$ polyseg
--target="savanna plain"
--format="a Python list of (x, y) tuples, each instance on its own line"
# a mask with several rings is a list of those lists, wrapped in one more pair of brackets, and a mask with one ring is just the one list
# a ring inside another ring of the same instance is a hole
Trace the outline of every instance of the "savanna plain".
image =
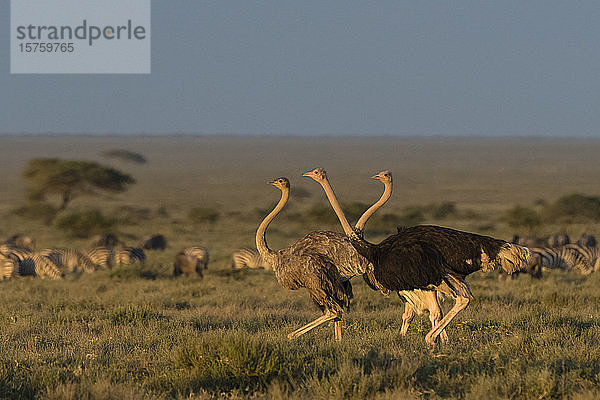
[[(404, 304), (395, 294), (387, 298), (369, 288), (360, 277), (353, 278), (354, 298), (344, 318), (342, 342), (333, 341), (333, 324), (321, 326), (291, 342), (286, 334), (320, 315), (305, 290), (283, 290), (269, 270), (232, 270), (231, 255), (237, 249), (254, 246), (255, 228), (279, 199), (280, 192), (265, 182), (281, 176), (290, 178), (292, 189), (289, 204), (266, 231), (270, 248), (279, 249), (317, 228), (342, 231), (319, 185), (300, 174), (316, 167), (324, 167), (348, 216), (354, 219), (380, 196), (382, 186), (368, 177), (386, 168), (394, 173), (394, 192), (391, 199), (366, 226), (366, 238), (376, 243), (395, 231), (398, 224), (430, 223), (508, 239), (514, 234), (542, 237), (563, 231), (575, 239), (584, 232), (600, 237), (600, 223), (592, 217), (553, 215), (551, 206), (567, 195), (600, 196), (600, 140), (534, 139), (265, 138), (222, 137), (0, 136), (1, 183), (0, 188), (0, 239), (22, 232), (35, 238), (35, 248), (60, 247), (88, 248), (91, 240), (21, 211), (27, 206), (26, 181), (21, 175), (29, 160), (42, 157), (96, 161), (130, 174), (137, 182), (121, 194), (100, 193), (73, 199), (64, 213), (96, 209), (113, 222), (109, 229), (128, 245), (139, 245), (145, 235), (163, 233), (169, 242), (165, 251), (147, 251), (146, 263), (66, 276), (62, 281), (25, 277), (0, 281), (0, 397), (12, 399), (181, 399), (185, 398), (274, 399), (456, 399), (600, 399), (600, 275), (547, 270), (539, 281), (523, 274), (514, 279), (499, 279), (497, 272), (475, 273), (467, 278), (475, 299), (447, 328), (450, 342), (430, 349), (423, 340), (430, 327), (427, 316), (416, 317), (405, 337), (399, 335)], [(211, 260), (203, 277), (172, 276), (172, 262), (177, 251), (192, 245), (208, 247)], [(104, 157), (104, 151), (121, 148), (144, 155), (148, 162), (140, 164)], [(537, 218), (518, 220), (524, 209)], [(57, 205), (59, 200), (49, 196), (47, 203)], [(447, 311), (453, 302), (447, 299), (442, 307)]]

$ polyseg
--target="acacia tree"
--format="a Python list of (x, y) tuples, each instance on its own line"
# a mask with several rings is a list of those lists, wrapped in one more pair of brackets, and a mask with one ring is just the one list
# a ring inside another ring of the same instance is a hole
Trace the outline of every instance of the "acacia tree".
[(73, 199), (82, 195), (94, 195), (101, 191), (116, 193), (125, 191), (128, 185), (135, 183), (134, 178), (113, 168), (107, 167), (91, 161), (63, 160), (56, 158), (37, 158), (29, 161), (23, 173), (23, 177), (28, 181), (28, 199), (36, 201), (46, 200), (48, 196), (58, 196), (61, 200), (59, 211), (64, 210)]

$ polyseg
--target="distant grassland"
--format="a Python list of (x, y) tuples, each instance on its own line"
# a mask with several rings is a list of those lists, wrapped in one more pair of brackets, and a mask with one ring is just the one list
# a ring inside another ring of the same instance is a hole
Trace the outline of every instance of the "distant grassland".
[[(144, 216), (115, 228), (127, 244), (136, 245), (146, 234), (163, 233), (170, 243), (165, 252), (149, 252), (146, 267), (119, 268), (87, 275), (73, 275), (60, 282), (26, 279), (0, 282), (0, 398), (356, 398), (469, 398), (598, 398), (600, 394), (600, 348), (599, 277), (555, 272), (536, 282), (526, 276), (500, 283), (494, 274), (476, 274), (468, 279), (476, 299), (448, 328), (451, 343), (431, 352), (423, 343), (430, 321), (416, 317), (406, 338), (399, 336), (403, 306), (397, 296), (387, 299), (369, 289), (359, 278), (354, 280), (355, 299), (344, 319), (343, 343), (333, 343), (333, 327), (323, 326), (290, 343), (285, 335), (318, 315), (304, 291), (284, 291), (267, 271), (231, 271), (231, 253), (238, 248), (253, 246), (255, 227), (279, 198), (279, 192), (265, 182), (286, 175), (299, 193), (271, 226), (266, 238), (275, 250), (316, 229), (341, 229), (332, 214), (315, 218), (314, 206), (328, 206), (319, 185), (299, 175), (317, 166), (325, 168), (341, 202), (372, 203), (381, 193), (382, 186), (368, 177), (386, 168), (394, 172), (394, 195), (380, 213), (402, 214), (407, 207), (453, 202), (458, 212), (442, 220), (426, 215), (426, 221), (508, 239), (515, 232), (499, 219), (504, 211), (518, 204), (529, 207), (572, 193), (600, 196), (600, 140), (468, 139), (153, 137), (0, 137), (2, 180), (0, 187), (0, 238), (19, 232), (34, 236), (38, 248), (54, 246), (87, 247), (88, 240), (68, 237), (53, 227), (15, 215), (13, 210), (24, 204), (24, 180), (19, 176), (29, 158), (43, 157), (95, 160), (130, 173), (138, 182), (123, 194), (74, 199), (72, 210), (96, 207), (109, 214), (125, 206), (141, 209)], [(203, 245), (210, 249), (211, 263), (204, 279), (171, 278), (170, 266), (176, 252), (188, 245)], [(546, 224), (536, 232), (542, 235), (564, 230), (574, 238), (584, 231), (600, 236), (598, 224), (591, 222), (572, 225)], [(149, 162), (137, 164), (103, 158), (102, 151), (122, 148), (142, 154)], [(367, 227), (367, 236), (375, 242), (395, 230), (395, 225), (375, 221)], [(216, 222), (190, 222), (187, 214), (195, 207), (218, 210)]]

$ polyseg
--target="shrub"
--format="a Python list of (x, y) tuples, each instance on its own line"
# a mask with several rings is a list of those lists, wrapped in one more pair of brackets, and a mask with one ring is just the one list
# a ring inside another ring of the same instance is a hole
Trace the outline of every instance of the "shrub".
[[(360, 216), (371, 206), (367, 204), (360, 202), (352, 202), (348, 203), (343, 203), (342, 208), (348, 220), (352, 223), (356, 223)], [(333, 212), (333, 209), (330, 210)]]
[(423, 212), (421, 208), (417, 206), (409, 206), (404, 209), (403, 213), (399, 216), (398, 220), (398, 224), (408, 226), (416, 225), (424, 221), (424, 217)]
[(306, 217), (310, 219), (315, 221), (319, 221), (325, 223), (333, 223), (337, 222), (337, 218), (333, 210), (329, 205), (321, 204), (315, 204), (306, 210), (305, 213)]
[(433, 205), (431, 213), (433, 218), (438, 219), (443, 219), (456, 214), (456, 208), (455, 203), (451, 202), (441, 202), (443, 203)]
[(600, 197), (589, 196), (578, 194), (572, 194), (561, 197), (553, 203), (545, 206), (542, 210), (542, 215), (546, 221), (552, 221), (559, 220), (568, 222), (581, 221), (600, 221)]
[(91, 209), (78, 212), (73, 212), (62, 215), (55, 221), (55, 227), (72, 236), (83, 238), (87, 238), (95, 234), (100, 234), (113, 227), (114, 223), (113, 219), (105, 217), (99, 209)]
[(216, 209), (209, 207), (195, 207), (190, 210), (188, 214), (188, 218), (194, 223), (213, 223), (217, 221), (220, 215)]
[(526, 207), (519, 206), (517, 205), (509, 210), (505, 213), (502, 219), (512, 228), (530, 228), (536, 226), (540, 224), (540, 217), (536, 211)]
[(58, 209), (49, 204), (39, 202), (41, 203), (30, 203), (24, 206), (18, 208), (13, 211), (15, 214), (29, 219), (42, 221), (46, 224), (50, 224), (56, 215)]

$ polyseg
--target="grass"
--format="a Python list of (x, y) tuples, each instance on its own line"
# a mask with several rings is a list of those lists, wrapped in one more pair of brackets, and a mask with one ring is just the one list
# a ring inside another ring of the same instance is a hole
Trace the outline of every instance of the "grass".
[[(126, 166), (138, 183), (124, 194), (76, 199), (70, 207), (72, 213), (96, 207), (106, 215), (126, 215), (115, 231), (128, 245), (138, 245), (144, 236), (162, 232), (170, 245), (164, 252), (149, 250), (146, 265), (122, 267), (90, 274), (68, 275), (63, 282), (24, 278), (0, 282), (0, 399), (181, 399), (185, 398), (276, 399), (396, 399), (400, 398), (453, 399), (594, 399), (600, 397), (600, 318), (597, 305), (600, 299), (600, 276), (552, 272), (537, 282), (526, 276), (499, 282), (495, 273), (471, 275), (468, 279), (476, 299), (448, 328), (450, 343), (431, 350), (423, 343), (430, 324), (426, 317), (415, 318), (406, 337), (399, 336), (403, 303), (396, 297), (385, 298), (358, 279), (353, 280), (355, 299), (344, 317), (343, 342), (334, 342), (332, 325), (321, 326), (290, 343), (285, 335), (320, 315), (304, 291), (287, 291), (279, 286), (271, 272), (230, 269), (232, 251), (253, 245), (254, 232), (267, 207), (278, 199), (278, 192), (264, 182), (285, 174), (302, 190), (290, 200), (290, 207), (269, 227), (268, 242), (276, 250), (314, 229), (340, 229), (328, 213), (320, 191), (297, 175), (324, 161), (341, 200), (368, 203), (381, 192), (368, 178), (380, 168), (393, 170), (398, 190), (384, 212), (400, 216), (413, 205), (454, 204), (450, 213), (423, 212), (425, 221), (507, 238), (514, 232), (499, 218), (516, 204), (539, 209), (539, 198), (551, 203), (564, 194), (578, 192), (596, 196), (590, 178), (600, 176), (599, 143), (527, 142), (512, 145), (487, 141), (471, 143), (400, 140), (384, 148), (363, 142), (340, 138), (344, 154), (357, 162), (356, 168), (324, 156), (337, 142), (325, 139), (317, 148), (294, 138), (270, 145), (261, 139), (160, 138), (144, 141), (121, 138), (52, 138), (33, 143), (20, 138), (0, 138), (0, 154), (6, 162), (7, 184), (0, 188), (0, 238), (19, 232), (34, 236), (38, 247), (87, 247), (88, 239), (70, 237), (50, 225), (12, 212), (25, 202), (18, 176), (27, 159), (43, 156), (61, 156), (67, 139), (81, 149), (81, 157), (95, 158), (104, 149), (127, 148), (148, 156), (148, 164)], [(203, 279), (171, 276), (174, 254), (190, 244), (208, 246), (211, 261)], [(598, 236), (600, 227), (597, 223), (567, 224), (560, 223), (538, 226), (539, 235), (563, 231), (576, 238), (584, 229)], [(366, 234), (376, 242), (396, 228), (383, 217)], [(218, 210), (217, 221), (188, 221), (189, 212), (194, 208)], [(574, 168), (578, 174), (556, 168), (559, 164)], [(301, 216), (319, 211), (318, 217), (306, 219)]]
[(406, 396), (432, 398), (554, 398), (578, 396), (593, 399), (600, 384), (600, 322), (597, 315), (598, 276), (583, 277), (555, 272), (539, 283), (526, 277), (500, 283), (493, 274), (475, 276), (470, 280), (476, 298), (448, 329), (451, 343), (430, 351), (423, 342), (430, 325), (426, 318), (415, 319), (407, 337), (400, 337), (402, 304), (398, 298), (386, 299), (358, 280), (354, 286), (356, 298), (344, 321), (344, 341), (335, 344), (331, 325), (318, 328), (293, 342), (287, 341), (286, 334), (319, 314), (302, 291), (288, 292), (279, 287), (270, 273), (261, 271), (224, 272), (209, 270), (204, 279), (174, 279), (164, 267), (154, 279), (123, 279), (108, 271), (70, 277), (60, 282), (24, 279), (1, 283), (0, 300), (5, 306), (0, 313), (3, 334), (0, 343), (0, 398), (96, 398), (96, 393), (106, 393), (104, 398), (212, 398), (225, 393), (234, 398), (390, 398)]

